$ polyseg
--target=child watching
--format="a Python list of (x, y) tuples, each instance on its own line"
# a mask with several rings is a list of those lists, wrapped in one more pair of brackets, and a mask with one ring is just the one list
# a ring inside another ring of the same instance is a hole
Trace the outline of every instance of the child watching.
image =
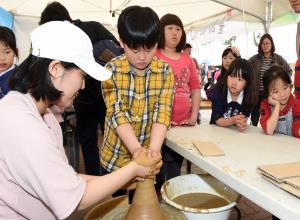
[(267, 70), (263, 76), (264, 96), (265, 99), (261, 102), (260, 111), (261, 118), (260, 122), (263, 129), (266, 134), (271, 135), (274, 133), (280, 133), (300, 138), (300, 100), (295, 99), (293, 95), (291, 94), (292, 90), (292, 84), (291, 79), (287, 71), (286, 71), (280, 66), (276, 65)]
[[(208, 82), (205, 86), (206, 90), (205, 88), (206, 95), (208, 99), (211, 99), (212, 90), (214, 89), (214, 83), (219, 80), (221, 80), (224, 76), (230, 65), (236, 58), (240, 58), (240, 52), (237, 46), (229, 46), (223, 51), (222, 56), (222, 65), (220, 74), (217, 78), (218, 79), (211, 81), (213, 82)], [(216, 79), (216, 74), (215, 73), (215, 77)]]
[(0, 26), (0, 99), (4, 97), (9, 91), (8, 82), (8, 80), (12, 74), (15, 70), (15, 68), (14, 61), (17, 56), (18, 58), (18, 50), (16, 46), (16, 41), (15, 36), (12, 30), (6, 27), (2, 26)]
[(221, 79), (225, 74), (225, 73), (228, 69), (230, 65), (236, 58), (240, 58), (241, 57), (240, 52), (238, 47), (234, 46), (229, 46), (223, 51), (222, 56), (222, 61), (221, 74), (218, 78), (218, 80), (222, 80)]
[[(172, 126), (193, 126), (196, 124), (198, 116), (200, 104), (200, 83), (195, 64), (190, 56), (182, 51), (186, 43), (186, 36), (182, 22), (179, 17), (173, 14), (165, 14), (160, 20), (160, 37), (158, 45), (158, 49), (156, 53), (157, 57), (167, 62), (172, 68), (175, 79), (175, 90), (174, 101), (172, 111)], [(163, 146), (163, 166), (157, 180), (159, 187), (164, 181), (180, 175), (180, 169), (184, 158), (166, 146)]]
[(247, 120), (257, 100), (256, 85), (252, 67), (250, 63), (244, 59), (238, 58), (233, 61), (228, 70), (224, 75), (217, 83), (214, 88), (212, 94), (212, 112), (211, 117), (210, 124), (216, 124), (219, 126), (226, 127), (230, 126), (235, 125), (240, 132), (244, 131), (247, 127)]
[(156, 51), (159, 34), (159, 19), (157, 15), (151, 8), (138, 6), (131, 6), (122, 11), (118, 19), (118, 31), (121, 45), (124, 49), (124, 54), (110, 61), (105, 67), (112, 71), (112, 76), (109, 80), (102, 82), (102, 90), (107, 110), (105, 121), (105, 125), (104, 140), (101, 153), (101, 175), (108, 173), (123, 167), (130, 162), (135, 154), (146, 148), (151, 151), (160, 153), (162, 143), (163, 143), (167, 129), (170, 125), (170, 121), (173, 98), (174, 77), (167, 63), (164, 62), (154, 57)]

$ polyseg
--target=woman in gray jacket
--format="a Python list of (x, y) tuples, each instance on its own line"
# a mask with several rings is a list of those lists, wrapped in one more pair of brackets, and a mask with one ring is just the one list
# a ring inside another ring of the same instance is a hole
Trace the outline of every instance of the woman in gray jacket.
[(249, 61), (252, 65), (254, 70), (254, 74), (256, 74), (257, 90), (258, 88), (259, 99), (257, 104), (254, 108), (251, 114), (251, 121), (252, 125), (257, 126), (259, 119), (260, 114), (259, 111), (260, 103), (262, 99), (263, 89), (262, 77), (266, 70), (270, 68), (273, 65), (279, 65), (283, 67), (290, 75), (291, 77), (292, 71), (292, 70), (286, 60), (281, 56), (275, 53), (275, 46), (271, 35), (267, 33), (261, 37), (258, 47), (258, 54), (255, 55), (250, 58)]

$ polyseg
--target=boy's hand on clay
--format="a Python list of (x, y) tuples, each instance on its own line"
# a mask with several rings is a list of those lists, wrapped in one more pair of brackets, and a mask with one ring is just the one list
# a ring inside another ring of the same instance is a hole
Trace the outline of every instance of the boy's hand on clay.
[(137, 164), (143, 166), (151, 168), (147, 176), (153, 176), (157, 174), (158, 174), (160, 167), (161, 169), (162, 163), (161, 158), (162, 158), (160, 153), (150, 152), (152, 151), (147, 150), (144, 150), (140, 151), (136, 154), (133, 155), (133, 159)]
[(150, 169), (155, 169), (162, 159), (161, 154), (149, 151), (144, 149), (138, 152), (133, 155), (133, 160), (138, 164), (144, 166), (152, 168)]
[(146, 149), (142, 147), (138, 147), (140, 148), (136, 148), (132, 153), (132, 157), (134, 158), (138, 156), (141, 152), (146, 152)]

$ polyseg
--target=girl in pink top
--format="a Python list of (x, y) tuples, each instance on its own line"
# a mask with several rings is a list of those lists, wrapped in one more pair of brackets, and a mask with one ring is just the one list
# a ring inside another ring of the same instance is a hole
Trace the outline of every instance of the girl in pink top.
[(176, 15), (170, 14), (166, 14), (160, 19), (161, 27), (161, 33), (156, 56), (161, 59), (167, 62), (171, 67), (175, 76), (175, 94), (172, 112), (172, 125), (196, 125), (197, 117), (199, 111), (200, 99), (200, 84), (195, 65), (191, 57), (186, 54), (181, 52), (186, 42), (186, 37), (181, 20)]
[[(156, 55), (159, 58), (167, 62), (171, 67), (175, 76), (175, 93), (172, 114), (172, 120), (171, 124), (174, 126), (180, 126), (184, 125), (188, 126), (192, 126), (196, 124), (200, 103), (200, 82), (194, 62), (190, 56), (181, 52), (185, 45), (186, 41), (186, 36), (182, 22), (179, 17), (173, 14), (165, 14), (160, 20), (161, 29), (160, 38), (158, 44), (158, 48)], [(160, 173), (157, 178), (158, 187), (162, 184), (165, 179), (169, 179), (174, 177), (180, 175), (180, 169), (183, 158), (169, 148), (163, 146), (163, 159), (164, 163)]]

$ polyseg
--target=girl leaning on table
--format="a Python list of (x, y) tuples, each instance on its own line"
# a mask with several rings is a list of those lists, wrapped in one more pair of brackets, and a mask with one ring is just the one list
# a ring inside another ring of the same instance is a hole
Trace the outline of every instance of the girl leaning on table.
[[(112, 74), (96, 63), (93, 57), (92, 46), (90, 39), (82, 30), (66, 21), (53, 21), (40, 26), (31, 33), (32, 52), (23, 63), (19, 66), (9, 82), (11, 90), (5, 97), (0, 100), (0, 132), (1, 136), (0, 149), (0, 219), (19, 219), (44, 220), (65, 219), (75, 210), (85, 208), (100, 201), (115, 191), (133, 178), (156, 174), (161, 164), (160, 155), (150, 155), (150, 152), (143, 151), (133, 156), (134, 160), (124, 167), (115, 172), (101, 177), (81, 174), (76, 173), (68, 163), (63, 146), (61, 129), (49, 108), (52, 104), (61, 107), (70, 107), (79, 90), (84, 88), (84, 77), (88, 74), (98, 80), (106, 80)], [(148, 166), (144, 166), (147, 162)]]
[(219, 126), (225, 127), (234, 126), (241, 132), (245, 130), (248, 126), (247, 121), (250, 114), (257, 101), (256, 82), (254, 76), (253, 69), (250, 63), (246, 59), (238, 58), (233, 61), (224, 75), (217, 83), (214, 88), (212, 94), (211, 98), (212, 102), (212, 112), (211, 117), (210, 124), (215, 124)]
[(271, 135), (274, 133), (280, 133), (295, 137), (300, 138), (300, 100), (295, 99), (291, 92), (292, 92), (292, 84), (290, 76), (287, 71), (284, 70), (283, 67), (275, 65), (277, 66), (273, 66), (264, 73), (263, 77), (264, 99), (261, 103), (260, 108), (260, 122), (263, 129), (266, 134)]

